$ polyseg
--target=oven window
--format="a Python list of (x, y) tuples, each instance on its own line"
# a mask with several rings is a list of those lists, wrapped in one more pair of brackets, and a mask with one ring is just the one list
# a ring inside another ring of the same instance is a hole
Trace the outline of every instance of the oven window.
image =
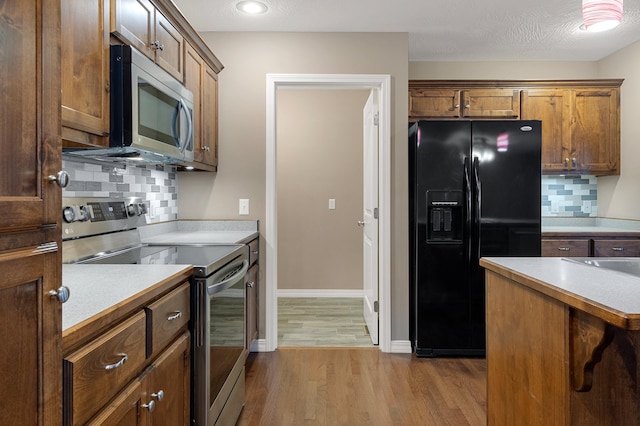
[(209, 297), (210, 309), (210, 392), (210, 399), (209, 406), (211, 406), (220, 391), (236, 362), (244, 350), (245, 336), (244, 316), (245, 312), (245, 280), (240, 280), (238, 283), (224, 290)]

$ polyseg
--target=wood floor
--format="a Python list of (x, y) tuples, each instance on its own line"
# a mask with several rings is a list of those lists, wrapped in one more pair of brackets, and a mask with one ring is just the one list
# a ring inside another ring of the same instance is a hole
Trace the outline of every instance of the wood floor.
[(252, 353), (247, 360), (246, 389), (246, 402), (237, 425), (378, 425), (382, 426), (437, 425), (486, 425), (486, 360), (480, 359), (446, 358), (426, 359), (407, 354), (389, 354), (380, 352), (378, 348), (279, 348), (274, 352)]

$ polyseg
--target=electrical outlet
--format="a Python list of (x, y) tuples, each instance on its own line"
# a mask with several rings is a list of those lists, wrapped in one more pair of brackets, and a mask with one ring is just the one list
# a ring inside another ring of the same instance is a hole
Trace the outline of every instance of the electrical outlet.
[(239, 199), (239, 215), (249, 215), (249, 199)]
[(335, 201), (337, 201), (334, 199), (329, 199), (329, 208), (330, 210), (334, 210), (336, 209), (336, 205)]
[(589, 201), (583, 201), (582, 208), (582, 212), (585, 213), (591, 213), (591, 202)]

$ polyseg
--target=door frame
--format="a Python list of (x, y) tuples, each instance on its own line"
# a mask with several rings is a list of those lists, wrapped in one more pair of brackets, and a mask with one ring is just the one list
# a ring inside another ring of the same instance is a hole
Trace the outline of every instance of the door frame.
[(390, 75), (356, 74), (266, 74), (266, 202), (265, 223), (266, 267), (265, 334), (264, 351), (274, 351), (278, 346), (277, 269), (277, 124), (277, 89), (379, 89), (378, 187), (379, 195), (378, 201), (379, 215), (378, 223), (379, 289), (379, 347), (382, 352), (391, 352), (391, 314), (390, 285), (391, 277), (390, 232), (391, 220), (390, 216), (391, 190), (390, 174), (391, 154), (391, 80)]

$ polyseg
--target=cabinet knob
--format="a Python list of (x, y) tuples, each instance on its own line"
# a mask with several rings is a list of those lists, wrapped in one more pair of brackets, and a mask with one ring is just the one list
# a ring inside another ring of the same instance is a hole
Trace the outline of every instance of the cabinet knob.
[(70, 297), (70, 292), (69, 288), (65, 286), (61, 286), (56, 290), (52, 290), (48, 293), (50, 297), (54, 297), (58, 299), (61, 303), (64, 303), (68, 301)]
[(164, 391), (162, 390), (158, 390), (160, 391), (151, 394), (151, 396), (159, 401), (162, 401), (164, 397)]
[(247, 282), (247, 287), (252, 288), (254, 288), (255, 282), (249, 282), (248, 284)]
[(182, 315), (183, 314), (179, 311), (176, 311), (175, 313), (167, 317), (168, 322), (169, 321), (173, 321), (180, 318)]
[(105, 366), (104, 369), (108, 371), (111, 370), (121, 367), (127, 361), (128, 357), (129, 356), (125, 353), (119, 353), (121, 354), (117, 354), (122, 358), (117, 363), (111, 364)]
[(153, 48), (157, 49), (158, 50), (162, 51), (164, 50), (164, 46), (160, 41), (156, 40), (151, 44)]
[(70, 180), (68, 172), (62, 170), (53, 175), (49, 175), (47, 178), (48, 181), (57, 183), (59, 187), (64, 188), (68, 186)]
[(156, 402), (152, 400), (147, 404), (142, 404), (142, 408), (144, 408), (148, 409), (149, 412), (153, 412), (155, 408)]

